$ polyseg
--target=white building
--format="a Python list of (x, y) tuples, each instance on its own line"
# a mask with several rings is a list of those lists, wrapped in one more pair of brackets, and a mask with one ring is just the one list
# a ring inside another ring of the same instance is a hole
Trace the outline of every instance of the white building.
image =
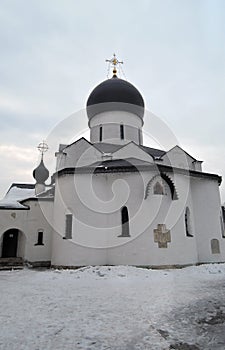
[(65, 266), (70, 267), (90, 265), (114, 265), (125, 264), (141, 266), (172, 266), (225, 261), (225, 242), (224, 223), (219, 190), (221, 176), (202, 172), (201, 163), (178, 146), (167, 151), (150, 148), (143, 145), (142, 129), (144, 122), (144, 101), (139, 91), (127, 81), (117, 78), (115, 68), (113, 77), (100, 84), (91, 93), (87, 102), (87, 115), (89, 119), (90, 142), (83, 138), (69, 145), (60, 145), (56, 157), (56, 169), (50, 186), (44, 185), (49, 175), (42, 161), (33, 174), (37, 184), (13, 184), (0, 204), (0, 260), (2, 265), (27, 262), (34, 266)]

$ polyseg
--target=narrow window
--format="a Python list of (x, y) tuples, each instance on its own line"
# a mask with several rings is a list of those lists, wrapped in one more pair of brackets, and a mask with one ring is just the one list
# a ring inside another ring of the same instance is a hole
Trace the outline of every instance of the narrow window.
[(212, 254), (220, 254), (220, 250), (219, 241), (218, 239), (212, 239), (211, 242), (211, 250)]
[(124, 126), (122, 123), (120, 126), (120, 137), (122, 141), (124, 138)]
[(44, 245), (43, 240), (43, 231), (38, 231), (38, 235), (37, 242), (35, 245), (37, 246), (38, 245)]
[(162, 195), (164, 194), (164, 190), (163, 185), (158, 182), (156, 182), (156, 184), (154, 186), (153, 193), (158, 195)]
[(187, 207), (185, 211), (185, 226), (186, 236), (189, 237), (193, 237), (191, 225), (190, 211), (191, 210)]
[(128, 210), (126, 206), (124, 206), (121, 211), (121, 215), (122, 229), (122, 234), (117, 237), (130, 237), (129, 228), (129, 217)]
[(72, 224), (73, 216), (72, 214), (68, 214), (66, 215), (65, 230), (65, 236), (62, 238), (67, 239), (71, 239), (72, 237)]
[(225, 232), (224, 225), (223, 219), (221, 214), (220, 218), (221, 228), (222, 237), (225, 238), (225, 233), (224, 230)]
[(99, 135), (99, 141), (102, 142), (102, 126), (100, 126)]
[(139, 127), (138, 131), (139, 143), (140, 145), (142, 142), (141, 134), (141, 130)]
[(221, 209), (221, 213), (220, 217), (221, 227), (222, 237), (225, 238), (225, 224), (224, 226), (225, 218), (225, 209), (222, 205)]

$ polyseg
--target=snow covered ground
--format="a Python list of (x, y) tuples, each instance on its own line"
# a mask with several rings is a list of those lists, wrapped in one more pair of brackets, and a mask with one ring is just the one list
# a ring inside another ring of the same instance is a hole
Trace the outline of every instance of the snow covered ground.
[(178, 270), (150, 270), (132, 267), (88, 267), (75, 270), (47, 270), (41, 271), (25, 269), (21, 271), (0, 271), (0, 349), (7, 350), (62, 350), (82, 349), (99, 350), (107, 349), (120, 350), (144, 349), (163, 350), (195, 350), (199, 349), (210, 350), (225, 350), (225, 264), (216, 264), (194, 267), (190, 267)]

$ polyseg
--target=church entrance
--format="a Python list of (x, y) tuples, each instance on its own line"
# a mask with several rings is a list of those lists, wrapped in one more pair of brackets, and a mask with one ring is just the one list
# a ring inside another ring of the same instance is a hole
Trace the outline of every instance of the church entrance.
[(19, 231), (16, 229), (11, 229), (7, 231), (6, 231), (3, 236), (2, 256), (2, 258), (16, 257), (17, 255), (18, 237)]

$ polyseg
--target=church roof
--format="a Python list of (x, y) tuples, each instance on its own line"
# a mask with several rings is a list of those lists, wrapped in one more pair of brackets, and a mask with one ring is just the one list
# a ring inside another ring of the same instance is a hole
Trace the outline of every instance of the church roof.
[(158, 149), (153, 148), (141, 145), (138, 145), (138, 147), (139, 147), (154, 158), (159, 158), (165, 154), (166, 154), (166, 151), (165, 151)]
[[(106, 153), (113, 153), (117, 151), (125, 146), (127, 146), (127, 144), (123, 145), (118, 145), (107, 143), (102, 142), (98, 143), (93, 143), (93, 146), (99, 150), (100, 151)], [(136, 144), (136, 146), (140, 148), (148, 154), (152, 156), (154, 158), (159, 158), (165, 154), (167, 152), (162, 150), (149, 147)]]
[(143, 118), (144, 112), (144, 101), (142, 96), (138, 90), (132, 84), (125, 80), (121, 79), (114, 75), (111, 79), (108, 79), (99, 84), (91, 93), (87, 101), (87, 110), (88, 118), (90, 119), (97, 114), (107, 111), (115, 110), (119, 110), (126, 111), (136, 114), (141, 118)]
[(56, 172), (53, 176), (54, 179), (57, 176), (69, 175), (77, 173), (83, 174), (86, 173), (109, 173), (130, 172), (147, 171), (155, 169), (160, 172), (167, 173), (181, 174), (192, 177), (196, 177), (205, 179), (209, 179), (217, 181), (220, 186), (222, 181), (222, 177), (216, 174), (206, 173), (200, 171), (178, 168), (162, 164), (152, 163), (138, 159), (134, 158), (128, 158), (126, 159), (115, 159), (103, 161), (96, 162), (91, 164), (87, 166), (78, 167), (64, 168)]
[(107, 160), (99, 162), (95, 162), (89, 166), (97, 170), (100, 168), (108, 169), (109, 170), (113, 171), (113, 170), (117, 171), (119, 169), (126, 169), (130, 170), (134, 168), (139, 169), (141, 170), (142, 168), (147, 166), (156, 167), (156, 165), (146, 161), (140, 160), (136, 158), (129, 158), (125, 159), (121, 159)]
[[(123, 144), (119, 144), (121, 145), (115, 144), (102, 142), (92, 143), (84, 138), (85, 137), (81, 137), (81, 138), (68, 145), (62, 144), (60, 144), (59, 148), (59, 152), (67, 151), (65, 150), (78, 142), (83, 139), (84, 141), (88, 143), (94, 147), (99, 151), (103, 153), (112, 153), (116, 152), (122, 148), (127, 146), (129, 143)], [(139, 148), (151, 156), (156, 160), (160, 158), (165, 154), (167, 153), (166, 151), (141, 145), (137, 144), (132, 141), (129, 142), (133, 143)]]
[(45, 182), (48, 178), (49, 176), (49, 172), (47, 168), (45, 166), (43, 160), (43, 156), (41, 160), (41, 161), (37, 168), (33, 170), (33, 176), (37, 183), (40, 184), (45, 184)]
[(0, 209), (28, 209), (28, 208), (19, 202), (27, 198), (35, 195), (35, 184), (13, 183), (10, 187), (5, 196), (1, 201), (0, 199)]
[(113, 153), (117, 151), (118, 150), (123, 147), (123, 145), (119, 145), (107, 143), (100, 142), (102, 143), (93, 143), (92, 145), (100, 151), (104, 153)]

